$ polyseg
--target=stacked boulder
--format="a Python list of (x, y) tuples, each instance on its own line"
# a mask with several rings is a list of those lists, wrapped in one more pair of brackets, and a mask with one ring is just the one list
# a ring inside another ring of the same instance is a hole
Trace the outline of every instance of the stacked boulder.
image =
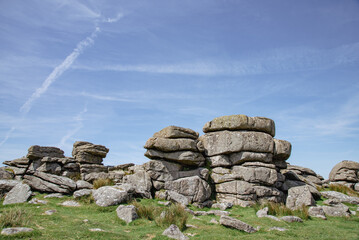
[(274, 121), (270, 119), (261, 117), (248, 117), (244, 115), (227, 116), (219, 117), (205, 124), (203, 130), (206, 134), (199, 138), (199, 145), (201, 150), (204, 154), (212, 170), (211, 178), (215, 186), (217, 200), (221, 202), (230, 202), (237, 205), (247, 206), (257, 201), (262, 201), (285, 202), (285, 196), (281, 190), (285, 177), (280, 173), (280, 169), (286, 168), (286, 161), (289, 157), (291, 153), (291, 144), (283, 140), (274, 139), (275, 131)]
[(146, 172), (150, 178), (156, 195), (157, 196), (164, 192), (164, 198), (170, 199), (178, 197), (179, 194), (185, 197), (189, 203), (193, 202), (202, 203), (211, 197), (211, 189), (207, 181), (209, 173), (208, 169), (204, 168), (205, 162), (205, 158), (197, 147), (199, 134), (191, 129), (173, 126), (169, 126), (154, 134), (153, 137), (149, 138), (144, 147), (147, 149), (145, 156), (152, 160), (143, 165)]
[(344, 160), (334, 166), (329, 175), (329, 180), (331, 184), (339, 184), (344, 185), (353, 189), (357, 191), (359, 191), (359, 162)]
[(72, 155), (77, 162), (78, 162), (82, 179), (86, 181), (92, 181), (97, 178), (101, 178), (101, 173), (107, 173), (109, 168), (103, 165), (103, 160), (106, 156), (109, 151), (109, 149), (104, 146), (100, 145), (96, 145), (92, 143), (83, 141), (78, 141), (73, 144), (73, 148)]

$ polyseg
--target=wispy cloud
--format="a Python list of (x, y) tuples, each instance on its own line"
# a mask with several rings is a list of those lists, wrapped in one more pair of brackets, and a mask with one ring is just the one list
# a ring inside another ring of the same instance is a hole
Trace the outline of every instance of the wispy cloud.
[(7, 141), (13, 132), (13, 131), (17, 129), (14, 127), (12, 127), (6, 134), (4, 138), (0, 143), (0, 147)]
[(128, 102), (138, 102), (134, 99), (128, 98), (115, 97), (117, 96), (104, 95), (94, 94), (86, 92), (83, 92), (79, 94), (82, 96), (92, 98), (97, 100), (108, 101)]
[(249, 56), (245, 59), (241, 60), (233, 60), (229, 61), (221, 60), (201, 60), (189, 62), (173, 64), (143, 64), (133, 65), (117, 64), (113, 65), (109, 64), (99, 65), (74, 65), (73, 68), (94, 71), (140, 72), (166, 74), (202, 75), (204, 76), (219, 75), (230, 75), (241, 76), (263, 74), (283, 73), (313, 70), (322, 70), (331, 68), (337, 66), (357, 63), (359, 60), (359, 42), (353, 44), (345, 45), (330, 49), (289, 48), (276, 49), (261, 53), (255, 56)]
[(100, 27), (96, 27), (96, 28), (92, 34), (88, 37), (82, 41), (78, 43), (77, 47), (73, 50), (71, 54), (67, 56), (63, 62), (55, 68), (45, 80), (40, 88), (36, 89), (36, 90), (28, 100), (24, 103), (20, 109), (20, 113), (21, 112), (25, 114), (29, 112), (31, 110), (33, 102), (46, 92), (52, 83), (56, 81), (67, 69), (69, 69), (74, 62), (83, 51), (94, 42), (94, 38), (96, 37), (98, 32), (100, 31)]
[(88, 110), (86, 106), (85, 106), (83, 110), (74, 117), (73, 120), (75, 124), (75, 127), (71, 130), (66, 133), (67, 134), (63, 136), (60, 141), (57, 145), (60, 148), (62, 148), (66, 146), (67, 145), (67, 141), (77, 133), (83, 126), (83, 116)]

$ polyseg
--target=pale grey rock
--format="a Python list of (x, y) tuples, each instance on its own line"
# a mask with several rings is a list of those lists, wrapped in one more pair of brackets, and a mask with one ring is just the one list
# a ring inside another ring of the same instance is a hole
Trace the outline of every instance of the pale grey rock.
[(354, 190), (358, 192), (359, 192), (359, 182), (354, 185)]
[(267, 215), (263, 217), (268, 218), (275, 221), (280, 221), (280, 219), (272, 215)]
[(233, 165), (238, 165), (247, 162), (257, 162), (272, 163), (273, 154), (271, 153), (250, 152), (247, 151), (240, 151), (242, 152), (238, 152), (230, 154), (229, 157), (230, 160)]
[(136, 164), (132, 163), (125, 163), (127, 164), (122, 164), (115, 166), (110, 166), (108, 170), (111, 171), (126, 170), (130, 167), (134, 166)]
[(206, 216), (210, 215), (223, 216), (228, 216), (229, 214), (229, 212), (220, 210), (211, 210), (209, 211), (194, 211), (194, 215), (197, 216)]
[(289, 189), (288, 192), (288, 196), (286, 202), (286, 207), (287, 207), (293, 210), (301, 208), (303, 205), (306, 206), (313, 206), (315, 205), (315, 201), (312, 195), (308, 186), (297, 186), (299, 187), (294, 187)]
[(70, 178), (54, 175), (36, 171), (33, 175), (25, 175), (24, 178), (24, 182), (30, 185), (32, 189), (37, 191), (44, 192), (61, 193), (68, 194), (72, 192), (76, 189), (76, 183), (72, 180)]
[(187, 197), (190, 201), (191, 202), (203, 202), (210, 198), (211, 194), (211, 188), (208, 183), (199, 177), (197, 176), (192, 176), (194, 177), (181, 178), (174, 181), (169, 181), (165, 183), (165, 189), (177, 192)]
[(44, 212), (44, 215), (52, 215), (58, 211), (56, 210), (48, 210)]
[(300, 173), (298, 174), (303, 175), (308, 175), (317, 176), (317, 174), (312, 170), (308, 168), (303, 167), (295, 165), (288, 164), (287, 168), (288, 170), (292, 170), (296, 172), (299, 171)]
[(342, 193), (334, 191), (324, 191), (320, 193), (322, 194), (322, 196), (326, 198), (333, 199), (334, 199), (342, 203), (359, 204), (359, 198), (357, 197), (352, 197)]
[(354, 211), (350, 210), (350, 214), (355, 216), (356, 215), (356, 211)]
[(359, 169), (359, 162), (350, 161), (344, 160), (333, 167), (329, 175), (329, 180), (332, 181), (338, 181), (355, 182), (359, 182), (358, 175), (357, 176)]
[(210, 221), (210, 223), (217, 224), (219, 224), (219, 222), (214, 218), (213, 217)]
[(0, 179), (6, 180), (10, 180), (14, 178), (15, 176), (15, 175), (10, 169), (5, 167), (1, 167), (0, 170)]
[(321, 206), (325, 214), (328, 216), (342, 217), (343, 216), (348, 217), (350, 216), (350, 212), (349, 207), (343, 204), (337, 204), (339, 205), (327, 206)]
[(156, 191), (155, 194), (155, 198), (161, 200), (166, 200), (168, 196), (168, 192), (167, 190), (165, 191)]
[(36, 171), (43, 172), (56, 175), (60, 175), (61, 171), (62, 173), (62, 168), (60, 164), (52, 162), (43, 162), (36, 170)]
[(108, 171), (108, 167), (101, 164), (81, 164), (80, 167), (80, 171), (82, 174), (86, 174), (99, 172), (103, 172), (107, 173)]
[(233, 164), (230, 159), (228, 155), (218, 155), (209, 157), (206, 158), (210, 165), (210, 167), (214, 167), (212, 168), (219, 167), (229, 167), (233, 165)]
[(100, 228), (90, 228), (89, 231), (94, 232), (104, 232), (104, 230)]
[(188, 204), (190, 203), (187, 197), (177, 192), (173, 191), (167, 191), (167, 200), (172, 201), (176, 203), (178, 203), (184, 206), (190, 205)]
[(158, 201), (158, 204), (166, 206), (170, 206), (171, 204), (171, 202), (167, 201)]
[(258, 167), (262, 167), (272, 169), (276, 169), (276, 166), (274, 164), (261, 162), (246, 162), (240, 165), (243, 167), (251, 167), (253, 168)]
[(222, 202), (213, 204), (212, 205), (211, 207), (214, 208), (218, 208), (222, 210), (223, 211), (229, 208), (232, 208), (233, 204), (228, 202)]
[(3, 205), (13, 204), (18, 203), (22, 203), (26, 202), (29, 198), (31, 196), (32, 192), (29, 185), (23, 183), (19, 183), (15, 186), (7, 193), (3, 202)]
[(288, 159), (290, 157), (291, 153), (291, 143), (285, 140), (273, 139), (274, 141), (274, 152), (273, 159), (280, 161), (284, 161)]
[(216, 184), (216, 192), (219, 193), (226, 193), (244, 195), (248, 195), (250, 199), (248, 200), (252, 200), (256, 198), (255, 197), (256, 192), (253, 186), (255, 186), (254, 185), (244, 181), (235, 180), (237, 181), (226, 182), (218, 184)]
[(31, 232), (34, 230), (32, 228), (18, 227), (14, 227), (12, 228), (6, 228), (2, 229), (1, 234), (2, 235), (10, 236), (13, 235), (20, 233)]
[(60, 193), (52, 193), (54, 194), (49, 194), (43, 197), (46, 198), (63, 198), (64, 196)]
[(207, 122), (203, 128), (203, 132), (207, 133), (208, 132), (220, 131), (225, 130), (244, 130), (264, 132), (269, 134), (274, 137), (275, 133), (275, 125), (273, 120), (267, 118), (261, 117), (249, 117), (245, 115), (232, 115), (226, 116), (218, 117), (209, 122)]
[(324, 212), (322, 207), (320, 206), (316, 206), (314, 207), (309, 207), (308, 212), (309, 216), (324, 219), (322, 220), (326, 220), (327, 219)]
[(163, 231), (162, 235), (169, 237), (168, 238), (180, 240), (188, 240), (189, 238), (182, 233), (176, 225), (172, 224), (170, 227)]
[(125, 221), (127, 223), (129, 223), (133, 221), (138, 218), (137, 212), (136, 211), (136, 207), (132, 205), (120, 205), (116, 210), (117, 216), (121, 219)]
[(151, 191), (152, 185), (151, 177), (150, 176), (145, 170), (142, 166), (137, 166), (136, 170), (135, 170), (134, 174), (124, 176), (123, 179), (123, 183), (127, 183), (132, 185), (135, 189), (136, 194), (144, 198), (152, 199)]
[(207, 200), (201, 203), (197, 202), (196, 202), (192, 204), (194, 206), (202, 209), (203, 208), (208, 207), (206, 208), (211, 208), (213, 204), (213, 201), (211, 200)]
[(152, 137), (147, 140), (147, 141), (144, 147), (144, 148), (149, 149), (154, 149), (159, 151), (168, 152), (182, 151), (186, 150), (196, 152), (198, 152), (197, 145), (197, 140), (192, 139), (188, 138), (173, 139), (167, 138), (158, 138)]
[(78, 202), (71, 200), (67, 201), (64, 202), (60, 204), (63, 206), (70, 207), (79, 207), (81, 206)]
[(341, 202), (337, 199), (330, 198), (332, 199), (328, 199), (324, 201), (323, 202), (324, 205), (337, 205)]
[(152, 136), (158, 138), (188, 138), (197, 139), (199, 135), (199, 134), (191, 129), (174, 126), (169, 126), (156, 133)]
[(21, 175), (21, 176), (25, 174), (26, 170), (26, 168), (18, 167), (10, 166), (6, 168), (8, 169), (8, 170), (14, 173), (15, 176)]
[(98, 156), (104, 159), (109, 151), (109, 149), (102, 145), (95, 145), (95, 144), (83, 141), (78, 141), (73, 144), (73, 148), (72, 155), (73, 156), (77, 159), (77, 157), (76, 155), (81, 152), (87, 153), (92, 155), (94, 156)]
[(73, 193), (73, 197), (76, 198), (80, 198), (82, 197), (91, 195), (93, 190), (89, 189), (82, 189), (78, 190)]
[(303, 222), (303, 221), (300, 217), (294, 216), (284, 216), (279, 219), (286, 222), (291, 222), (289, 223), (296, 222)]
[(0, 180), (0, 197), (11, 190), (14, 187), (21, 182), (17, 180)]
[(268, 207), (264, 207), (266, 208), (261, 209), (256, 212), (257, 217), (262, 218), (267, 216), (268, 214), (268, 209), (269, 211)]
[(186, 224), (186, 228), (191, 228), (198, 229), (198, 227), (194, 225), (188, 224)]
[(257, 231), (255, 228), (246, 223), (234, 218), (227, 216), (223, 216), (225, 215), (221, 216), (220, 221), (219, 221), (221, 225), (232, 228), (236, 229), (249, 233), (253, 233)]
[(110, 178), (110, 173), (100, 172), (92, 172), (94, 173), (84, 174), (80, 175), (82, 176), (82, 180), (86, 181), (90, 183), (93, 183), (94, 180), (99, 179), (105, 179)]
[(99, 206), (103, 207), (115, 205), (120, 205), (118, 204), (124, 203), (130, 200), (132, 196), (131, 191), (133, 191), (133, 189), (129, 191), (129, 190), (124, 187), (116, 186), (103, 186), (98, 189), (94, 190), (92, 194), (96, 204)]
[(283, 232), (288, 230), (289, 229), (278, 227), (273, 227), (268, 230), (270, 231), (274, 231), (272, 230)]
[(152, 149), (150, 149), (146, 151), (145, 156), (151, 159), (162, 159), (170, 161), (178, 162), (178, 163), (186, 165), (199, 166), (203, 166), (205, 161), (205, 159), (202, 154), (198, 152), (186, 151), (167, 152), (163, 152)]
[(61, 150), (61, 149), (54, 147), (46, 147), (35, 145), (33, 146), (31, 146), (28, 150), (27, 158), (28, 158), (31, 160), (40, 159), (44, 157), (51, 157), (64, 158), (64, 151)]
[(217, 167), (212, 169), (212, 173), (215, 173), (220, 175), (231, 174), (232, 170), (233, 169), (221, 167)]
[(31, 199), (28, 203), (31, 204), (43, 204), (45, 205), (49, 202), (45, 200), (40, 200), (36, 198)]
[(79, 165), (86, 164), (95, 164), (99, 165), (102, 164), (103, 160), (103, 157), (97, 155), (93, 155), (87, 152), (79, 151), (81, 152), (77, 152), (75, 156), (74, 154), (75, 159), (81, 164)]
[(86, 181), (82, 180), (78, 180), (77, 182), (76, 180), (76, 188), (77, 190), (84, 189), (93, 189), (93, 185), (90, 183)]
[(208, 133), (200, 137), (204, 147), (206, 156), (211, 156), (241, 152), (250, 152), (269, 153), (273, 153), (273, 147), (274, 145), (273, 138), (268, 134), (260, 132), (242, 132), (234, 131), (236, 132), (226, 131), (222, 131), (218, 132), (214, 132)]
[(9, 166), (17, 167), (22, 168), (26, 168), (30, 163), (30, 159), (29, 159), (25, 157), (21, 157), (23, 158), (16, 159), (9, 161), (4, 161), (3, 164)]

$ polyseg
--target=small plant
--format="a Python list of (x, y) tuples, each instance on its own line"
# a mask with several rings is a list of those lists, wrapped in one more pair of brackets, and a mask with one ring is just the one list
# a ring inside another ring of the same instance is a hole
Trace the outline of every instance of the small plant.
[(72, 179), (74, 181), (82, 180), (81, 179), (81, 174), (79, 173), (77, 173), (73, 175), (69, 178)]
[(78, 201), (84, 204), (90, 204), (94, 203), (94, 199), (92, 195), (86, 195), (88, 196), (84, 196), (77, 198)]
[(180, 230), (184, 230), (186, 228), (186, 224), (188, 219), (188, 214), (185, 210), (183, 206), (178, 204), (172, 204), (170, 207), (160, 214), (160, 216), (156, 217), (155, 221), (158, 226), (163, 227), (167, 227), (173, 224), (177, 225), (180, 229)]
[(334, 191), (340, 192), (351, 196), (359, 197), (359, 194), (357, 192), (350, 188), (344, 185), (338, 184), (330, 184), (329, 186), (329, 190)]
[(20, 207), (16, 207), (12, 208), (3, 210), (0, 216), (0, 228), (24, 226), (28, 224), (30, 220), (30, 216), (25, 209), (19, 208)]
[(158, 215), (160, 212), (160, 207), (158, 207), (151, 205), (145, 205), (138, 203), (140, 202), (134, 201), (131, 204), (135, 206), (136, 208), (137, 215), (141, 218), (150, 220), (154, 220), (157, 214)]
[(102, 178), (94, 180), (93, 184), (93, 188), (96, 189), (97, 189), (103, 186), (110, 186), (114, 185), (114, 184), (113, 180), (106, 178), (108, 179), (103, 179)]

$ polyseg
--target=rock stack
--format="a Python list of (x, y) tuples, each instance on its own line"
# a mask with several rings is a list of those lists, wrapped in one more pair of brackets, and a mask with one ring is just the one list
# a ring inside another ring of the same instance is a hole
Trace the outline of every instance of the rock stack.
[(276, 202), (284, 202), (285, 198), (284, 193), (280, 190), (283, 184), (285, 177), (280, 173), (280, 169), (286, 168), (286, 161), (289, 157), (291, 152), (291, 144), (283, 140), (274, 139), (275, 131), (274, 121), (270, 119), (261, 117), (248, 117), (244, 115), (227, 116), (219, 117), (205, 124), (203, 130), (206, 134), (199, 138), (200, 142), (199, 145), (212, 169), (211, 179), (215, 185), (217, 200), (221, 202), (230, 202), (237, 205), (247, 206), (257, 201), (266, 200)]
[(356, 190), (357, 191), (359, 191), (359, 162), (344, 160), (334, 166), (329, 175), (329, 180), (331, 184), (341, 184)]
[(286, 180), (284, 184), (284, 187), (286, 190), (292, 187), (305, 185), (306, 184), (311, 186), (315, 188), (320, 187), (324, 184), (323, 183), (324, 178), (318, 174), (317, 174), (312, 170), (311, 169), (299, 166), (287, 164), (287, 169), (282, 169), (281, 172), (286, 178)]
[[(80, 167), (80, 171), (82, 179), (88, 181), (90, 179), (94, 180), (94, 179), (98, 178), (97, 173), (107, 173), (109, 168), (103, 165), (103, 160), (106, 156), (109, 151), (109, 149), (104, 146), (100, 145), (95, 145), (95, 144), (83, 141), (78, 141), (73, 144), (73, 148), (72, 155), (78, 163)], [(91, 176), (95, 174), (97, 176)]]
[(145, 156), (152, 160), (144, 164), (144, 168), (149, 176), (155, 191), (159, 191), (163, 189), (167, 190), (166, 194), (169, 199), (177, 194), (180, 194), (186, 197), (189, 203), (194, 202), (205, 202), (211, 195), (211, 189), (209, 185), (206, 181), (208, 178), (208, 169), (200, 167), (205, 165), (205, 159), (197, 147), (199, 134), (191, 129), (173, 126), (169, 126), (154, 134), (146, 143), (144, 147), (147, 149)]

